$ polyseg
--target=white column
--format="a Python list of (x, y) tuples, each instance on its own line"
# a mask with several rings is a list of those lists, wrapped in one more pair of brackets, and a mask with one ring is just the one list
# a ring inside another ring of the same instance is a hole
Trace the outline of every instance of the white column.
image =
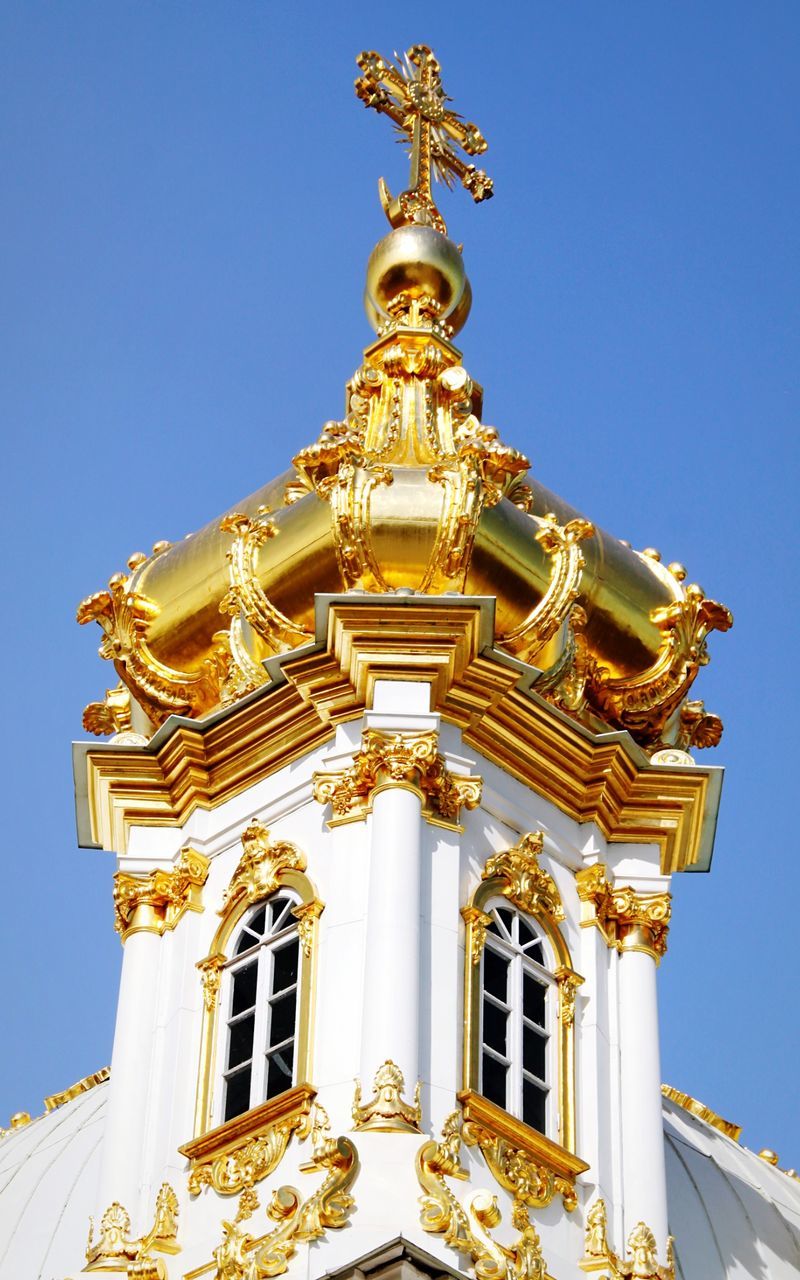
[(655, 1234), (661, 1263), (666, 1259), (667, 1206), (655, 955), (631, 933), (622, 943), (619, 967), (619, 1025), (620, 1037), (623, 1175), (625, 1236), (642, 1220)]
[(130, 933), (125, 941), (111, 1070), (109, 1099), (104, 1131), (102, 1168), (100, 1186), (100, 1213), (116, 1199), (130, 1212), (134, 1233), (139, 1229), (140, 1206), (139, 1201), (144, 1171), (142, 1167), (149, 1091), (151, 1080), (151, 1058), (155, 1035), (161, 937), (153, 931), (144, 929)]
[(375, 795), (372, 816), (370, 873), (366, 935), (366, 961), (362, 1032), (361, 1077), (368, 1089), (379, 1066), (387, 1059), (395, 1061), (405, 1076), (407, 1095), (413, 1090), (419, 1075), (420, 967), (420, 887), (422, 835), (421, 801), (418, 794), (409, 789), (394, 786)]

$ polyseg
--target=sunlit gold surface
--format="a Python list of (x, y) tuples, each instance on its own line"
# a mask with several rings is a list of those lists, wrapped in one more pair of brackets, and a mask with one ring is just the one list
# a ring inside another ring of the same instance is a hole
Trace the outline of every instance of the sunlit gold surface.
[(377, 1070), (373, 1083), (373, 1096), (365, 1102), (362, 1097), (361, 1081), (357, 1079), (352, 1107), (352, 1115), (355, 1130), (369, 1130), (381, 1132), (419, 1132), (422, 1113), (420, 1100), (421, 1082), (417, 1080), (412, 1103), (404, 1100), (405, 1082), (402, 1070), (392, 1061), (388, 1059)]
[(721, 1117), (700, 1101), (666, 1084), (662, 1084), (662, 1094), (682, 1108), (701, 1119), (734, 1141), (738, 1142), (742, 1131), (742, 1126), (726, 1120)]
[(120, 933), (123, 943), (132, 934), (139, 932), (152, 932), (160, 935), (174, 928), (187, 910), (202, 911), (201, 890), (207, 878), (210, 862), (205, 856), (186, 846), (182, 851), (174, 868), (157, 869), (144, 876), (136, 875), (118, 870), (114, 877), (115, 930)]
[(181, 1251), (177, 1240), (179, 1207), (176, 1195), (169, 1183), (163, 1183), (157, 1195), (153, 1221), (149, 1230), (141, 1237), (131, 1238), (131, 1221), (127, 1210), (118, 1202), (111, 1203), (102, 1216), (97, 1237), (94, 1233), (94, 1224), (90, 1222), (89, 1240), (86, 1248), (87, 1272), (110, 1271), (119, 1274), (126, 1274), (130, 1280), (166, 1280), (166, 1271), (163, 1263), (153, 1257), (154, 1253), (175, 1254)]
[(645, 1223), (639, 1222), (628, 1235), (626, 1257), (622, 1257), (616, 1254), (608, 1243), (606, 1207), (603, 1199), (597, 1198), (587, 1214), (585, 1234), (584, 1255), (579, 1264), (582, 1269), (589, 1274), (602, 1273), (599, 1280), (675, 1280), (676, 1271), (672, 1236), (668, 1238), (666, 1264), (662, 1265), (658, 1262), (657, 1244), (653, 1233)]
[(658, 963), (666, 952), (671, 912), (671, 897), (669, 893), (639, 893), (629, 886), (616, 886), (609, 881), (603, 864), (598, 863), (576, 872), (576, 886), (582, 906), (581, 927), (597, 926), (609, 946), (616, 948), (619, 952), (638, 951), (648, 954)]

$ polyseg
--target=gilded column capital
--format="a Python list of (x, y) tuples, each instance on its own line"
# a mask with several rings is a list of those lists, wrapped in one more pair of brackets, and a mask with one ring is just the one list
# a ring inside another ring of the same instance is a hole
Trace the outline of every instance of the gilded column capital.
[(658, 962), (666, 952), (671, 910), (671, 895), (667, 892), (646, 893), (637, 891), (630, 886), (615, 886), (608, 880), (605, 866), (599, 863), (579, 871), (576, 876), (576, 887), (582, 906), (582, 926), (596, 925), (608, 943), (620, 952), (639, 951), (652, 956)]
[(184, 847), (174, 868), (156, 869), (145, 875), (137, 875), (119, 870), (115, 873), (113, 894), (115, 914), (115, 928), (120, 934), (123, 942), (132, 934), (138, 932), (152, 932), (160, 935), (174, 928), (186, 910), (202, 911), (201, 890), (207, 879), (210, 860), (190, 847)]
[(348, 769), (316, 772), (313, 777), (314, 797), (319, 803), (332, 805), (331, 826), (362, 819), (371, 811), (374, 795), (389, 788), (398, 787), (415, 791), (422, 799), (423, 815), (432, 824), (458, 830), (461, 807), (471, 809), (479, 804), (482, 792), (482, 778), (452, 774), (438, 750), (438, 736), (435, 730), (413, 733), (365, 729), (360, 748)]

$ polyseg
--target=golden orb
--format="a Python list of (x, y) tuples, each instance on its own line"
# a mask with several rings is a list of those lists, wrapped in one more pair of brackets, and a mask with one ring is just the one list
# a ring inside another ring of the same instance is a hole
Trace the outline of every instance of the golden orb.
[(418, 301), (429, 299), (437, 306), (437, 318), (447, 323), (454, 333), (462, 328), (468, 316), (472, 297), (461, 254), (453, 242), (431, 227), (419, 224), (410, 224), (396, 228), (377, 244), (369, 258), (364, 301), (368, 319), (377, 332), (392, 314), (400, 300)]

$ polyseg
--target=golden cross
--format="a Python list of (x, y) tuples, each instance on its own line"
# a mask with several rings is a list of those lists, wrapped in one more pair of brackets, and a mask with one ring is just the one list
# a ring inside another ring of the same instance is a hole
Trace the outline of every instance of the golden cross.
[(409, 189), (393, 200), (383, 178), (379, 184), (381, 201), (391, 225), (395, 227), (412, 223), (429, 225), (446, 235), (445, 223), (432, 197), (431, 182), (433, 173), (450, 188), (457, 177), (477, 202), (493, 196), (493, 183), (486, 173), (461, 159), (453, 149), (453, 143), (470, 156), (482, 154), (487, 148), (487, 142), (476, 125), (466, 122), (446, 105), (450, 101), (441, 85), (440, 64), (426, 45), (414, 45), (396, 65), (385, 61), (375, 52), (362, 52), (356, 61), (363, 74), (355, 81), (356, 95), (369, 107), (389, 116), (401, 134), (411, 141), (411, 173)]

